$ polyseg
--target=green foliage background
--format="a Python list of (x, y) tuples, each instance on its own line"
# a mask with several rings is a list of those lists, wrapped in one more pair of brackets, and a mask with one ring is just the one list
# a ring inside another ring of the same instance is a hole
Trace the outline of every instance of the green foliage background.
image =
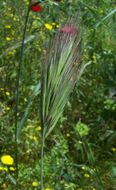
[[(53, 1), (47, 1), (43, 4), (43, 11), (40, 13), (30, 13), (26, 36), (27, 41), (24, 48), (24, 57), (21, 75), (19, 110), (19, 117), (21, 122), (24, 118), (24, 127), (21, 133), (18, 150), (19, 162), (19, 177), (20, 189), (30, 190), (38, 188), (32, 186), (32, 181), (40, 181), (40, 150), (41, 132), (39, 114), (39, 90), (34, 91), (34, 89), (40, 82), (40, 67), (46, 55), (46, 48), (50, 39), (57, 30), (57, 25), (61, 25), (70, 15), (80, 13), (82, 27), (83, 29), (83, 56), (82, 60), (85, 64), (89, 61), (93, 62), (87, 68), (80, 81), (79, 85), (76, 86), (65, 109), (62, 117), (55, 129), (46, 141), (45, 154), (45, 187), (50, 189), (61, 190), (67, 189), (70, 190), (114, 190), (116, 185), (115, 183), (116, 171), (115, 157), (116, 149), (115, 143), (116, 141), (116, 134), (115, 130), (116, 124), (116, 75), (115, 52), (115, 2), (110, 0), (103, 0), (99, 1), (95, 0), (71, 0), (67, 1), (65, 0), (58, 3), (53, 3)], [(4, 154), (9, 154), (15, 159), (14, 113), (16, 86), (16, 77), (18, 64), (20, 53), (20, 46), (28, 4), (27, 0), (5, 0), (0, 3), (0, 100), (0, 157)], [(12, 181), (15, 177), (15, 172), (10, 171), (4, 172), (0, 171), (0, 189), (13, 190), (15, 186)], [(48, 30), (45, 26), (46, 23), (52, 24), (56, 23), (52, 30)], [(0, 166), (3, 164), (0, 161)]]

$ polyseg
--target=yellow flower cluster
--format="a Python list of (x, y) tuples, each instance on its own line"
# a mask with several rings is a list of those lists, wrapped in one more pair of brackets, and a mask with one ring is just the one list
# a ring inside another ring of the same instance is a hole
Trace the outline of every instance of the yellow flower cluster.
[(48, 24), (50, 23), (47, 23), (44, 25), (46, 29), (50, 30), (51, 31), (54, 27), (59, 28), (59, 24), (58, 26), (57, 24), (53, 22), (54, 23)]
[(37, 141), (37, 136), (33, 135), (35, 136), (30, 136), (30, 140), (31, 138), (32, 140)]
[(8, 168), (0, 166), (0, 171), (8, 171)]
[[(32, 184), (33, 187), (37, 187), (41, 184), (39, 182), (35, 181), (33, 181)], [(47, 187), (46, 186), (45, 190), (53, 190), (51, 188)]]
[(1, 162), (6, 165), (13, 165), (14, 163), (14, 159), (9, 155), (3, 155), (1, 158)]

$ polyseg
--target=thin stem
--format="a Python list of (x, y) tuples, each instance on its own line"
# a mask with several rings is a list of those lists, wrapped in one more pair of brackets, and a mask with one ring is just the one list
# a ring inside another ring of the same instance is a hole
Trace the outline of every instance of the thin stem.
[(41, 182), (41, 190), (44, 190), (43, 180), (44, 174), (44, 139), (45, 141), (44, 134), (44, 129), (42, 135), (41, 148), (41, 161), (40, 168)]
[(41, 155), (40, 170), (40, 181), (41, 179), (40, 185), (40, 189), (43, 190), (44, 190), (44, 183), (43, 185), (44, 181), (43, 183), (44, 173), (44, 145), (45, 137), (44, 139), (45, 135), (44, 136), (45, 132), (44, 134), (45, 129), (44, 131), (44, 126), (43, 111), (43, 103), (42, 99), (43, 95), (43, 88), (44, 84), (43, 80), (44, 82), (43, 72), (42, 70), (41, 84), (41, 88), (40, 99), (40, 111), (41, 125), (42, 130), (41, 139)]
[(21, 47), (19, 62), (17, 72), (16, 87), (16, 99), (15, 114), (15, 151), (16, 167), (16, 182), (17, 182), (16, 186), (17, 190), (19, 189), (18, 178), (19, 174), (18, 161), (18, 141), (17, 137), (18, 121), (19, 105), (20, 88), (20, 81), (21, 75), (21, 71), (23, 60), (24, 44), (26, 32), (27, 26), (29, 15), (30, 10), (31, 0), (29, 0), (29, 4), (27, 13), (25, 21), (23, 33)]

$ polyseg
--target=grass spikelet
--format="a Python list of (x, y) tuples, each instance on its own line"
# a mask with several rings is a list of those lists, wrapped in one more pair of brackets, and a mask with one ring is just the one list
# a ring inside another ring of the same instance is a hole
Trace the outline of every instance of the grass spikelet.
[(42, 65), (41, 96), (41, 114), (42, 126), (45, 139), (51, 132), (57, 123), (62, 114), (64, 107), (66, 104), (70, 94), (72, 91), (76, 82), (78, 77), (77, 77), (81, 69), (82, 65), (81, 63), (80, 65), (81, 49), (81, 32), (80, 28), (74, 21), (70, 20), (67, 24), (61, 27), (55, 37), (50, 49), (49, 48), (48, 54), (47, 54), (45, 63)]

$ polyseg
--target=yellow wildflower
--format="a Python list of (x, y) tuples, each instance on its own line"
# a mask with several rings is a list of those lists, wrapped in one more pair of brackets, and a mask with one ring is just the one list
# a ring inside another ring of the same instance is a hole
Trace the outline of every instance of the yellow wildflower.
[(11, 108), (7, 106), (5, 109), (7, 110), (5, 111), (9, 111)]
[(10, 96), (10, 92), (7, 91), (6, 94), (8, 96)]
[(50, 188), (45, 188), (45, 190), (53, 190)]
[(33, 181), (32, 184), (33, 187), (37, 187), (39, 184), (37, 181)]
[(6, 25), (5, 28), (10, 29), (12, 27), (10, 25)]
[(18, 19), (15, 17), (13, 17), (13, 20), (16, 21)]
[(71, 135), (68, 133), (65, 135), (68, 137)]
[(12, 40), (11, 39), (11, 38), (7, 36), (6, 39), (8, 41)]
[(89, 178), (90, 176), (90, 175), (86, 173), (85, 172), (84, 177)]
[(80, 168), (83, 170), (87, 169), (83, 166)]
[(36, 128), (36, 131), (41, 131), (41, 127), (40, 126)]
[(60, 28), (60, 26), (58, 25), (56, 25), (56, 28)]
[(14, 161), (14, 159), (9, 155), (3, 155), (1, 158), (1, 162), (4, 164), (9, 165), (13, 165)]
[(56, 26), (56, 23), (54, 22), (51, 24), (54, 26)]
[(0, 171), (8, 171), (8, 168), (0, 166)]
[(116, 148), (112, 147), (112, 151), (115, 152), (116, 152)]
[(53, 26), (51, 24), (47, 23), (46, 22), (45, 27), (46, 29), (51, 30), (53, 29)]
[(35, 141), (37, 141), (37, 137), (35, 136), (34, 136), (31, 138)]
[(9, 170), (11, 171), (15, 171), (15, 168), (14, 167), (10, 167)]

